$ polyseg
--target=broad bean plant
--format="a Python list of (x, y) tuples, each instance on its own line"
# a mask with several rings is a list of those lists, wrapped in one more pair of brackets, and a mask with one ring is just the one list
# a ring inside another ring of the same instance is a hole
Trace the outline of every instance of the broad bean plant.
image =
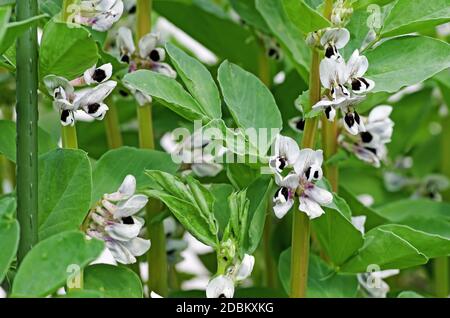
[(450, 4), (447, 0), (90, 0), (0, 0), (0, 297), (204, 297), (213, 298), (254, 297), (449, 297), (450, 215)]

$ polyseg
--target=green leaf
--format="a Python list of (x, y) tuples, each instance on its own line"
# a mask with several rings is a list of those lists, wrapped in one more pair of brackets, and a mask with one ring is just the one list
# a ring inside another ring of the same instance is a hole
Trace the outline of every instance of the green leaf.
[(219, 90), (211, 75), (206, 67), (196, 59), (191, 57), (173, 44), (167, 43), (166, 49), (180, 77), (188, 90), (202, 107), (206, 115), (211, 118), (221, 118), (222, 114), (221, 103), (219, 94)]
[(423, 264), (427, 262), (428, 258), (406, 240), (391, 231), (382, 227), (377, 227), (366, 233), (365, 238), (364, 245), (359, 251), (357, 255), (350, 259), (340, 267), (341, 272), (360, 273), (368, 271), (368, 267), (374, 265), (378, 266), (380, 270), (389, 269), (401, 269)]
[[(341, 212), (342, 208), (329, 208), (325, 208), (325, 214), (318, 218), (312, 220), (312, 225), (315, 231), (320, 244), (334, 265), (338, 266), (342, 264), (348, 259), (357, 253), (358, 249), (363, 246), (364, 240), (360, 231), (356, 229), (349, 218), (344, 214), (347, 212)], [(335, 196), (334, 198), (335, 206), (338, 207), (342, 204), (341, 199)]]
[(350, 22), (344, 27), (350, 32), (350, 39), (348, 43), (344, 48), (340, 50), (344, 57), (349, 58), (356, 48), (360, 50), (368, 34), (369, 30), (368, 21), (370, 14), (369, 10), (357, 10), (353, 12)]
[(2, 282), (8, 271), (11, 263), (13, 260), (16, 254), (19, 242), (19, 224), (17, 220), (8, 220), (0, 219), (0, 239), (2, 252), (0, 254), (0, 283)]
[[(3, 39), (7, 29), (11, 13), (11, 8), (9, 7), (0, 7), (0, 47), (1, 47)], [(1, 54), (1, 50), (0, 52)]]
[(238, 63), (250, 71), (257, 73), (259, 68), (257, 57), (260, 51), (259, 45), (253, 38), (252, 32), (246, 29), (237, 23), (231, 20), (230, 15), (215, 3), (209, 0), (153, 0), (153, 6), (156, 11), (196, 40), (202, 44), (221, 59), (228, 59), (234, 63)]
[(0, 221), (10, 221), (14, 219), (15, 219), (16, 210), (17, 206), (16, 201), (15, 194), (7, 194), (9, 195), (1, 196), (0, 199)]
[(387, 204), (376, 209), (377, 213), (391, 222), (406, 225), (421, 231), (442, 236), (450, 239), (450, 217), (449, 213), (450, 209), (450, 203), (439, 202), (423, 199), (418, 200), (401, 200)]
[(396, 1), (397, 0), (355, 0), (353, 4), (353, 8), (356, 9), (364, 8), (372, 4), (376, 5), (383, 6), (389, 3)]
[(256, 0), (256, 7), (265, 20), (272, 32), (277, 38), (285, 52), (293, 62), (297, 70), (304, 80), (307, 82), (309, 81), (309, 67), (311, 55), (310, 50), (305, 41), (300, 35), (296, 27), (291, 21), (287, 15), (282, 3), (280, 0)]
[(251, 254), (257, 249), (261, 240), (265, 223), (267, 211), (268, 201), (270, 197), (273, 181), (271, 176), (262, 176), (247, 187), (247, 198), (249, 199), (250, 203), (248, 215), (248, 226), (247, 237), (245, 241), (245, 247), (246, 253)]
[(215, 198), (214, 205), (214, 209), (213, 209), (215, 217), (218, 223), (220, 233), (223, 233), (228, 223), (230, 216), (230, 211), (229, 206), (227, 200), (233, 191), (233, 187), (228, 184), (211, 184), (210, 189)]
[(367, 75), (367, 77), (375, 81), (376, 85), (373, 92), (379, 92), (384, 91), (393, 93), (405, 86), (416, 84), (429, 78), (450, 66), (450, 45), (442, 41), (427, 37), (421, 36), (405, 36), (391, 39), (384, 42), (375, 48), (366, 53), (370, 66)]
[[(314, 254), (310, 254), (307, 289), (307, 297), (312, 298), (348, 298), (356, 296), (358, 288), (358, 282), (355, 275), (348, 275), (336, 273), (319, 257)], [(278, 265), (278, 271), (281, 282), (284, 289), (287, 294), (290, 294), (291, 252), (291, 248), (289, 248), (281, 253)]]
[(200, 241), (207, 245), (214, 247), (217, 245), (217, 237), (210, 230), (210, 226), (200, 214), (197, 207), (191, 203), (180, 199), (158, 190), (149, 190), (144, 192), (149, 196), (160, 200), (167, 206), (182, 225), (195, 237)]
[(146, 172), (150, 178), (154, 180), (164, 191), (154, 190), (144, 191), (149, 196), (159, 199), (164, 202), (174, 215), (192, 235), (204, 243), (213, 247), (216, 246), (218, 233), (217, 222), (214, 217), (213, 205), (214, 197), (209, 190), (193, 179), (188, 182), (188, 187), (178, 178), (167, 173), (153, 170)]
[(158, 73), (146, 70), (141, 70), (128, 74), (124, 77), (123, 81), (134, 88), (139, 90), (155, 98), (159, 102), (181, 116), (191, 121), (204, 119), (202, 118), (205, 117), (204, 111), (194, 98), (174, 79)]
[[(0, 153), (4, 155), (13, 162), (16, 162), (16, 124), (12, 121), (4, 120), (0, 120)], [(51, 136), (47, 132), (40, 128), (38, 130), (38, 153), (43, 154), (58, 147), (56, 142), (52, 140)]]
[(237, 189), (242, 189), (247, 187), (257, 179), (259, 175), (259, 171), (248, 166), (249, 165), (238, 163), (231, 163), (227, 165), (227, 176), (233, 186)]
[(218, 88), (207, 68), (196, 59), (191, 57), (182, 50), (170, 43), (166, 43), (166, 50), (170, 57), (173, 64), (187, 89), (201, 106), (208, 117), (213, 118), (221, 118), (221, 102)]
[(77, 231), (68, 231), (48, 238), (38, 243), (26, 256), (22, 262), (15, 277), (12, 289), (12, 297), (44, 297), (54, 292), (60, 287), (64, 285), (72, 273), (68, 270), (72, 266), (76, 265), (82, 269), (98, 257), (103, 250), (104, 245), (101, 241), (94, 239), (87, 240), (85, 234)]
[(90, 208), (92, 181), (92, 177), (91, 166), (87, 155), (83, 150), (65, 149), (58, 149), (41, 156), (39, 162), (39, 184), (38, 203), (39, 211), (38, 215), (39, 219), (39, 237), (41, 240), (58, 233), (65, 231), (78, 229), (81, 225)]
[(268, 142), (264, 145), (263, 141), (259, 141), (260, 153), (265, 154), (272, 141), (276, 136), (269, 131), (273, 128), (282, 129), (282, 119), (274, 98), (269, 89), (254, 75), (233, 64), (226, 61), (221, 64), (218, 73), (218, 78), (225, 101), (234, 119), (239, 127), (245, 129), (255, 129), (257, 133), (259, 128), (264, 128), (268, 129)]
[(396, 297), (399, 298), (423, 298), (425, 297), (413, 291), (403, 291)]
[(12, 22), (7, 25), (6, 31), (2, 39), (0, 38), (0, 54), (2, 54), (16, 42), (14, 41), (30, 27), (34, 26), (42, 19), (46, 17), (46, 15), (40, 15), (27, 19), (16, 22)]
[(354, 215), (355, 216), (363, 215), (366, 216), (365, 229), (367, 231), (377, 226), (387, 223), (388, 220), (380, 215), (379, 213), (371, 208), (364, 205), (356, 198), (354, 194), (345, 187), (340, 185), (339, 190), (340, 196), (346, 201)]
[(125, 267), (121, 267), (105, 264), (97, 264), (95, 265), (89, 266), (85, 269), (83, 274), (84, 284), (83, 289), (90, 291), (98, 291), (103, 297), (110, 298), (143, 298), (143, 288), (139, 277), (131, 270)]
[(300, 32), (304, 34), (326, 28), (331, 26), (330, 22), (315, 10), (313, 9), (302, 0), (282, 0), (285, 10), (287, 14), (291, 20)]
[(40, 62), (40, 76), (42, 78), (50, 74), (61, 76), (70, 80), (80, 75), (89, 68), (96, 64), (98, 60), (98, 52), (96, 43), (90, 34), (86, 29), (58, 22), (51, 21), (47, 23), (44, 29), (41, 42), (39, 62)]
[(91, 203), (94, 203), (100, 199), (103, 194), (115, 192), (119, 187), (128, 173), (133, 175), (136, 179), (138, 189), (154, 184), (145, 174), (145, 170), (158, 170), (170, 173), (175, 173), (178, 169), (179, 165), (173, 162), (169, 154), (159, 151), (142, 149), (138, 149), (130, 147), (122, 147), (117, 149), (111, 150), (104, 154), (96, 163), (93, 170), (93, 191)]
[(410, 0), (397, 0), (384, 22), (384, 26), (381, 33), (383, 37), (388, 37), (415, 32), (419, 32), (424, 29), (448, 22), (450, 21), (450, 5), (448, 0), (415, 0), (412, 6)]

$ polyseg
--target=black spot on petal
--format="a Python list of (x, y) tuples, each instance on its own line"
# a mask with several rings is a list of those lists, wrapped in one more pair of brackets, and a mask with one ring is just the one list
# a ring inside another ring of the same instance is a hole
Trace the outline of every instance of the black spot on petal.
[(282, 157), (281, 157), (277, 160), (279, 160), (279, 164), (280, 163), (278, 168), (281, 170), (283, 170), (287, 165), (286, 159)]
[(131, 225), (134, 224), (134, 220), (133, 219), (131, 216), (126, 216), (128, 217), (123, 217), (122, 220), (123, 224)]
[(228, 298), (224, 295), (226, 294), (221, 294), (217, 297), (220, 298)]
[(317, 179), (319, 178), (319, 171), (315, 171), (314, 174), (314, 178)]
[(296, 129), (300, 130), (298, 131), (303, 131), (305, 126), (305, 120), (303, 119), (299, 119), (295, 124)]
[(375, 148), (369, 147), (365, 147), (365, 149), (371, 152), (376, 155), (377, 155), (377, 150)]
[(125, 56), (124, 54), (121, 58), (121, 62), (123, 62), (129, 64), (130, 62), (130, 58), (129, 56), (125, 54)]
[(333, 46), (329, 45), (329, 47), (328, 45), (325, 52), (325, 56), (328, 58), (330, 58), (335, 55), (335, 48)]
[(129, 96), (128, 92), (127, 92), (124, 90), (119, 90), (119, 94), (124, 97), (125, 97)]
[(92, 75), (93, 80), (99, 83), (103, 82), (106, 78), (107, 76), (105, 71), (101, 69), (96, 69), (94, 72), (93, 77)]
[(351, 113), (347, 113), (344, 118), (345, 121), (348, 126), (348, 127), (352, 128), (355, 123), (354, 115)]
[(357, 91), (359, 91), (361, 88), (361, 82), (357, 79), (353, 79), (352, 82), (352, 90)]
[(354, 116), (355, 120), (358, 125), (360, 124), (360, 117), (358, 113), (356, 112), (354, 112)]
[(160, 54), (159, 54), (158, 50), (155, 49), (151, 51), (149, 56), (151, 60), (155, 62), (159, 62), (161, 58)]
[(330, 120), (330, 114), (332, 110), (332, 108), (333, 107), (329, 106), (325, 109), (325, 114), (328, 120), (329, 118)]
[(96, 103), (88, 105), (88, 114), (93, 114), (97, 112), (100, 107), (100, 105), (101, 104)]
[(311, 167), (307, 167), (309, 168), (305, 171), (305, 175), (308, 180), (310, 177), (311, 171)]
[(367, 132), (362, 132), (360, 135), (363, 142), (366, 143), (370, 143), (373, 139), (373, 137), (371, 133)]
[(63, 122), (67, 122), (68, 117), (70, 116), (70, 111), (68, 110), (62, 110), (61, 115), (61, 121)]
[(135, 14), (137, 10), (137, 9), (136, 5), (133, 5), (128, 11), (129, 14)]

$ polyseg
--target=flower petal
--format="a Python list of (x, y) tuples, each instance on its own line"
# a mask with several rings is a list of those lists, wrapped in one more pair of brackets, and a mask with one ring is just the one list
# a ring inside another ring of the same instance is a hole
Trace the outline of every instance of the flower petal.
[(254, 256), (248, 255), (250, 254), (245, 254), (243, 259), (237, 271), (236, 276), (236, 280), (240, 281), (245, 279), (249, 277), (251, 274), (254, 266), (255, 260)]
[(149, 33), (145, 35), (139, 40), (138, 46), (139, 48), (139, 54), (141, 58), (149, 58), (150, 53), (155, 49), (159, 41), (159, 37), (157, 34), (153, 33)]
[(207, 298), (233, 298), (234, 294), (234, 284), (233, 280), (229, 277), (224, 275), (219, 275), (211, 280), (208, 284), (206, 291)]
[(105, 226), (105, 229), (109, 236), (116, 240), (121, 241), (127, 241), (132, 239), (138, 236), (143, 226), (143, 221), (138, 218), (131, 217), (134, 223), (130, 224), (118, 223), (114, 223), (110, 225)]
[(108, 81), (101, 84), (92, 89), (88, 89), (84, 90), (77, 94), (74, 104), (77, 108), (81, 107), (85, 107), (89, 105), (95, 104), (99, 104), (103, 103), (104, 99), (109, 96), (116, 86), (118, 82), (112, 81)]
[(318, 203), (306, 197), (302, 196), (301, 195), (300, 200), (299, 210), (305, 213), (309, 216), (310, 219), (313, 219), (319, 217), (326, 212), (324, 212), (324, 211)]
[(273, 207), (274, 215), (275, 213), (276, 217), (280, 219), (284, 217), (289, 210), (291, 209), (294, 204), (294, 200), (292, 199), (288, 199), (286, 202), (282, 203), (278, 201), (277, 201)]
[(147, 196), (143, 195), (134, 195), (131, 197), (126, 201), (123, 201), (118, 204), (117, 203), (117, 208), (114, 213), (115, 218), (121, 218), (133, 215), (138, 212), (144, 208), (148, 201), (148, 200)]
[(116, 261), (122, 264), (132, 264), (136, 262), (136, 258), (123, 246), (118, 242), (113, 240), (107, 240), (106, 242), (106, 246), (113, 256)]
[(369, 114), (368, 119), (369, 122), (372, 122), (383, 121), (390, 118), (389, 117), (393, 110), (393, 107), (388, 105), (379, 105), (381, 106), (374, 107)]
[(119, 48), (122, 54), (133, 54), (136, 50), (131, 29), (130, 29), (126, 27), (120, 27), (118, 31), (117, 41), (117, 45)]
[(150, 249), (151, 245), (151, 244), (150, 240), (148, 240), (138, 237), (136, 237), (128, 241), (121, 242), (122, 245), (134, 256), (140, 256), (144, 254)]
[(306, 196), (321, 205), (326, 205), (330, 204), (333, 200), (333, 196), (330, 192), (315, 185), (311, 187), (306, 189), (305, 192)]
[(191, 165), (191, 168), (194, 174), (199, 177), (214, 177), (218, 175), (223, 169), (223, 165), (216, 163), (195, 163)]

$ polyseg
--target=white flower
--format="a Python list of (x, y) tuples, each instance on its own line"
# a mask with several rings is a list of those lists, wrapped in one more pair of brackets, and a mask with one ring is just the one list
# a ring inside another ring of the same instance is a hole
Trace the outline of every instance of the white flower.
[(113, 68), (111, 63), (109, 63), (101, 66), (97, 68), (96, 64), (91, 68), (85, 71), (85, 72), (83, 76), (84, 81), (87, 85), (103, 83), (111, 78)]
[(90, 88), (77, 92), (76, 97), (74, 101), (74, 106), (78, 109), (82, 109), (89, 115), (97, 120), (102, 120), (106, 114), (109, 109), (107, 105), (103, 102), (113, 91), (117, 84), (115, 81), (108, 81), (99, 85), (94, 88)]
[(123, 13), (124, 7), (122, 0), (91, 0), (89, 1), (82, 1), (80, 6), (81, 10), (76, 14), (74, 18), (74, 22), (92, 27), (94, 30), (103, 32), (109, 30), (121, 17)]
[(375, 83), (371, 80), (362, 76), (367, 72), (369, 65), (367, 58), (364, 56), (359, 55), (359, 50), (355, 50), (348, 61), (346, 66), (346, 70), (345, 77), (351, 86), (354, 93), (360, 94), (365, 93), (371, 90), (375, 87)]
[(386, 270), (368, 273), (358, 274), (357, 276), (359, 284), (368, 295), (373, 298), (386, 298), (388, 291), (389, 293), (390, 287), (383, 279), (399, 274), (400, 271), (397, 269), (392, 269), (390, 270)]
[(305, 119), (304, 121), (303, 117), (297, 116), (299, 117), (295, 117), (289, 120), (289, 126), (295, 131), (300, 133), (304, 131), (305, 123)]
[(121, 57), (121, 61), (127, 63), (129, 63), (132, 55), (135, 53), (136, 49), (134, 42), (133, 35), (131, 29), (124, 27), (120, 27), (118, 31), (117, 38), (117, 45), (120, 51)]
[(91, 212), (89, 216), (91, 222), (87, 231), (88, 235), (104, 240), (107, 247), (118, 263), (129, 264), (136, 262), (136, 257), (144, 254), (150, 247), (150, 241), (143, 239), (138, 236), (144, 224), (144, 219), (134, 215), (142, 210), (148, 202), (148, 198), (143, 195), (135, 194), (136, 182), (134, 176), (128, 174), (116, 192), (104, 195), (103, 198)]
[[(359, 119), (361, 123), (366, 123), (359, 126), (365, 129), (359, 133), (360, 141), (352, 143), (342, 142), (341, 145), (349, 151), (354, 153), (360, 160), (367, 162), (378, 168), (387, 156), (387, 149), (386, 144), (390, 142), (393, 131), (394, 123), (389, 117), (392, 111), (392, 107), (385, 105), (375, 107), (366, 118), (361, 118)], [(343, 121), (350, 122), (355, 119), (345, 117)], [(351, 134), (355, 134), (356, 130), (355, 128), (352, 129), (348, 128), (351, 132)]]
[(282, 136), (281, 134), (276, 137), (274, 151), (274, 156), (270, 158), (269, 164), (271, 168), (278, 172), (282, 172), (285, 168), (289, 167), (293, 167), (293, 166), (297, 159), (299, 155), (299, 147), (296, 141), (291, 138)]
[(300, 203), (299, 210), (307, 214), (312, 219), (321, 216), (324, 212), (321, 206), (325, 206), (331, 203), (333, 199), (333, 196), (330, 192), (315, 185), (314, 181), (318, 181), (322, 178), (323, 174), (321, 166), (323, 162), (323, 154), (322, 150), (302, 149), (298, 160), (294, 166), (295, 171), (300, 177)]
[(351, 221), (355, 228), (363, 234), (365, 233), (365, 224), (367, 217), (364, 215), (360, 215), (362, 216), (356, 216), (351, 218)]
[(326, 58), (335, 59), (341, 59), (341, 56), (338, 50), (346, 46), (350, 39), (350, 34), (348, 30), (344, 28), (329, 28), (324, 31), (321, 37), (321, 44), (325, 50), (325, 54)]
[[(223, 169), (223, 165), (215, 162), (226, 153), (227, 149), (202, 135), (198, 132), (191, 135), (180, 141), (175, 140), (174, 134), (169, 132), (162, 137), (160, 143), (162, 148), (176, 158), (177, 161), (181, 161), (186, 166), (187, 172), (192, 171), (197, 177), (204, 177), (208, 176), (213, 177), (220, 173)], [(211, 152), (207, 151), (211, 148)], [(213, 154), (212, 151), (216, 151)]]
[(219, 275), (212, 279), (208, 284), (206, 291), (207, 298), (233, 298), (234, 294), (234, 283), (233, 279), (229, 276), (225, 275)]
[(243, 259), (240, 264), (236, 272), (235, 280), (239, 281), (244, 280), (250, 276), (253, 270), (255, 260), (254, 256), (247, 254), (245, 254)]

